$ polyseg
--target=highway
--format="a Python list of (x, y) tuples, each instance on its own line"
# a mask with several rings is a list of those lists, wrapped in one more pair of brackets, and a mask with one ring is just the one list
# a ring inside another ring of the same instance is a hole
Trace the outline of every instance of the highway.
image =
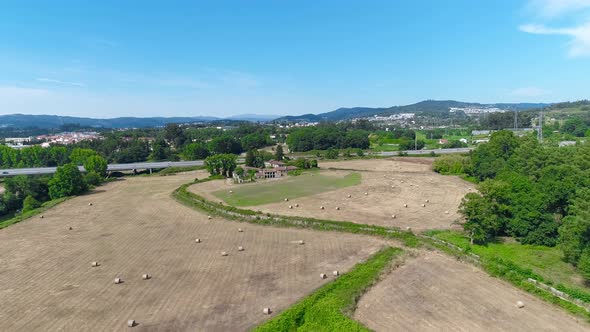
[(382, 156), (397, 156), (401, 151), (409, 155), (427, 155), (433, 152), (436, 154), (441, 154), (464, 153), (469, 153), (474, 148), (450, 148), (446, 149), (433, 149), (417, 150), (395, 151), (384, 151), (375, 154)]
[[(123, 164), (109, 164), (107, 170), (110, 171), (120, 171), (154, 169), (161, 169), (171, 167), (177, 167), (200, 166), (204, 165), (204, 160), (198, 160), (196, 161), (164, 162), (147, 162)], [(40, 168), (27, 168), (5, 169), (0, 169), (0, 177), (4, 177), (22, 175), (31, 175), (52, 174), (56, 172), (56, 167), (42, 167)], [(433, 152), (437, 154), (466, 153), (470, 152), (474, 148), (453, 148), (451, 149), (410, 150), (404, 151), (403, 152), (409, 155), (427, 155)], [(374, 153), (374, 155), (387, 156), (395, 156), (399, 155), (399, 151), (384, 151), (382, 152)], [(79, 166), (80, 172), (85, 172), (84, 166)], [(238, 159), (238, 162), (243, 162), (243, 159)], [(308, 156), (311, 158), (314, 156)]]
[[(201, 160), (197, 161), (166, 162), (146, 162), (140, 163), (118, 164), (109, 164), (107, 170), (110, 171), (121, 171), (139, 169), (137, 170), (154, 169), (159, 169), (171, 167), (201, 166), (205, 163)], [(44, 167), (40, 168), (28, 168), (6, 169), (0, 169), (0, 177), (23, 175), (29, 175), (52, 174), (56, 172), (56, 167)], [(84, 166), (79, 166), (80, 172), (85, 172)]]

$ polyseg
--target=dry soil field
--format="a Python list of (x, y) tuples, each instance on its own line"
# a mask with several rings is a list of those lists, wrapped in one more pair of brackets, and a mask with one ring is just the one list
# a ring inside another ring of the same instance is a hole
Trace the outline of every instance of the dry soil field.
[[(126, 325), (128, 318), (139, 322), (134, 331), (244, 331), (269, 318), (261, 312), (264, 307), (270, 307), (277, 313), (331, 279), (320, 280), (320, 273), (331, 274), (332, 270), (346, 271), (379, 249), (384, 243), (372, 238), (351, 235), (265, 227), (213, 219), (177, 203), (169, 196), (173, 189), (197, 176), (202, 179), (205, 173), (194, 173), (164, 177), (136, 177), (109, 183), (90, 194), (72, 199), (44, 213), (44, 220), (37, 217), (0, 230), (0, 331), (113, 331), (130, 330)], [(141, 280), (144, 273), (152, 274), (151, 280)], [(123, 284), (113, 284), (116, 277), (122, 278)], [(100, 267), (91, 267), (92, 261), (100, 262)], [(301, 239), (305, 240), (304, 246), (294, 242)], [(227, 251), (229, 255), (222, 258), (221, 251)], [(195, 243), (195, 238), (203, 239), (201, 243)], [(238, 252), (238, 246), (246, 249)]]
[[(491, 277), (472, 266), (435, 252), (423, 252), (419, 257), (407, 260), (405, 264), (395, 270), (362, 297), (353, 317), (375, 331), (589, 331), (590, 327), (585, 323), (581, 323), (560, 309), (544, 302), (529, 294), (519, 290), (504, 282)], [(524, 301), (525, 307), (519, 310), (515, 305), (517, 301)]]
[[(414, 230), (461, 228), (453, 222), (459, 219), (457, 209), (462, 198), (466, 193), (474, 188), (472, 184), (454, 176), (443, 176), (431, 171), (432, 160), (428, 158), (395, 158), (391, 159), (359, 160), (321, 163), (322, 172), (332, 175), (343, 175), (355, 170), (362, 174), (361, 184), (354, 186), (282, 202), (249, 207), (247, 208), (285, 215), (292, 215), (334, 220), (339, 220), (404, 228), (410, 227)], [(230, 191), (234, 183), (217, 181), (195, 185), (192, 190), (201, 194), (208, 193), (224, 188)], [(297, 208), (289, 209), (289, 205), (300, 204)], [(209, 199), (219, 201), (213, 195), (207, 195)], [(329, 170), (334, 167), (339, 170)], [(326, 208), (321, 210), (321, 205)]]

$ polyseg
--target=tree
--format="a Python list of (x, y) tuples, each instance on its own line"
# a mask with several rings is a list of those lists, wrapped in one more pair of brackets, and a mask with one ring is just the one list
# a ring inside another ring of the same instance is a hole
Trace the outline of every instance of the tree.
[(170, 123), (165, 125), (164, 132), (164, 138), (176, 149), (181, 149), (183, 144), (185, 143), (186, 139), (184, 132), (181, 127), (177, 124)]
[(213, 153), (218, 154), (238, 154), (242, 152), (242, 147), (239, 141), (232, 137), (227, 135), (215, 138), (209, 142), (209, 148)]
[(53, 199), (80, 194), (87, 190), (87, 186), (81, 173), (76, 165), (72, 163), (56, 168), (58, 169), (49, 182), (49, 194), (52, 200)]
[(32, 196), (28, 196), (24, 199), (23, 204), (22, 212), (27, 212), (35, 209), (41, 206), (41, 203), (38, 201)]
[(210, 153), (205, 144), (200, 142), (186, 144), (183, 150), (183, 158), (187, 160), (201, 160), (207, 158), (210, 154)]
[(171, 153), (170, 149), (168, 145), (164, 139), (160, 138), (158, 138), (153, 142), (152, 147), (152, 152), (150, 155), (150, 159), (158, 161), (160, 160), (164, 160), (168, 159)]
[(339, 151), (335, 149), (330, 149), (326, 151), (325, 157), (328, 159), (337, 159), (339, 155)]
[(475, 242), (480, 243), (485, 243), (496, 236), (497, 233), (500, 228), (500, 221), (496, 213), (497, 207), (495, 203), (489, 201), (484, 197), (476, 193), (468, 193), (463, 199), (459, 208), (460, 213), (467, 219), (463, 227), (469, 234), (471, 245)]
[(586, 188), (582, 188), (577, 191), (576, 196), (573, 200), (569, 208), (569, 215), (563, 219), (563, 223), (559, 228), (558, 246), (562, 251), (564, 255), (564, 260), (574, 265), (578, 265), (584, 251), (590, 249), (590, 189)]
[(237, 157), (232, 154), (218, 154), (216, 155), (210, 156), (205, 159), (205, 165), (212, 176), (213, 175), (221, 175), (227, 177), (232, 177), (233, 172), (237, 166)]
[(249, 150), (246, 154), (245, 162), (246, 166), (259, 168), (263, 168), (264, 166), (264, 161), (265, 161), (263, 156), (259, 151), (255, 150)]
[(74, 148), (71, 153), (70, 156), (70, 161), (75, 164), (78, 165), (83, 165), (86, 160), (87, 159), (92, 156), (98, 155), (98, 154), (95, 150), (82, 148)]
[(106, 159), (98, 155), (94, 155), (87, 158), (83, 165), (85, 170), (89, 173), (92, 172), (100, 176), (101, 177), (106, 177), (107, 173), (107, 169), (108, 165)]
[(283, 148), (281, 144), (277, 145), (275, 153), (275, 159), (279, 161), (280, 161), (284, 159), (284, 155)]

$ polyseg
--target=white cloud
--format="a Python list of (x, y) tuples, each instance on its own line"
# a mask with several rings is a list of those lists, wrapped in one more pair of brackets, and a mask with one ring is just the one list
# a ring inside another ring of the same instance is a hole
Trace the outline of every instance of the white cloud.
[(568, 21), (574, 21), (574, 18), (586, 14), (586, 19), (576, 24), (571, 24), (565, 27), (555, 27), (545, 24), (526, 24), (519, 27), (520, 30), (527, 33), (543, 35), (560, 35), (569, 37), (568, 48), (568, 55), (571, 57), (590, 56), (590, 0), (530, 0), (529, 7), (538, 15), (550, 22), (553, 20)]
[(38, 82), (51, 83), (62, 85), (67, 85), (80, 87), (84, 87), (85, 85), (86, 84), (75, 82), (71, 82), (58, 80), (54, 79), (46, 78), (38, 78), (36, 79)]
[(533, 10), (536, 14), (546, 18), (554, 18), (566, 14), (570, 13), (590, 7), (590, 0), (531, 0), (528, 5), (529, 9)]
[(530, 86), (528, 87), (524, 87), (518, 88), (512, 91), (511, 93), (513, 96), (525, 98), (531, 98), (545, 96), (549, 94), (551, 94), (546, 90), (538, 87)]
[(564, 28), (553, 28), (537, 24), (527, 24), (519, 27), (521, 31), (533, 34), (558, 35), (563, 35), (571, 37), (568, 53), (570, 57), (586, 56), (590, 56), (590, 21), (582, 25), (576, 27)]

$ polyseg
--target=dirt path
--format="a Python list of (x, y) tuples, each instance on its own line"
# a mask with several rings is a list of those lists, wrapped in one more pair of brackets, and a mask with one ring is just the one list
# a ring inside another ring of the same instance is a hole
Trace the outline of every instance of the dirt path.
[[(590, 326), (586, 323), (582, 323), (562, 310), (543, 301), (500, 280), (491, 277), (477, 268), (436, 252), (427, 252), (414, 259), (408, 259), (405, 264), (395, 270), (362, 297), (353, 317), (375, 331), (590, 331)], [(517, 301), (523, 301), (526, 306), (519, 310), (515, 305)]]
[[(264, 307), (271, 307), (276, 313), (332, 279), (321, 280), (318, 275), (336, 270), (346, 271), (381, 247), (383, 242), (370, 237), (258, 226), (213, 219), (177, 203), (169, 195), (174, 189), (196, 177), (203, 178), (205, 173), (193, 173), (173, 176), (130, 178), (105, 185), (93, 193), (72, 199), (44, 213), (44, 219), (33, 218), (0, 231), (0, 331), (127, 331), (126, 320), (135, 319), (139, 324), (133, 331), (244, 331), (269, 318), (261, 312)], [(151, 280), (141, 280), (144, 273), (152, 274)], [(116, 277), (123, 278), (123, 284), (113, 284)], [(100, 267), (91, 267), (91, 261), (99, 261)], [(306, 240), (304, 245), (296, 244), (299, 239)], [(221, 251), (228, 251), (228, 256), (222, 258)], [(194, 243), (197, 237), (202, 239), (202, 243)], [(238, 251), (237, 246), (243, 246), (246, 250)]]

